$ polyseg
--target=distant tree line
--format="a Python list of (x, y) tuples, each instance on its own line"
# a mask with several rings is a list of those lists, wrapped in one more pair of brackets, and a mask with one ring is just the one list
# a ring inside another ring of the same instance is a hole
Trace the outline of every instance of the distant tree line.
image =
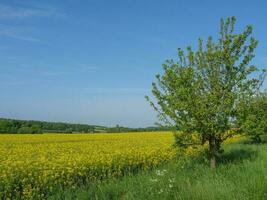
[(74, 133), (78, 132), (83, 133), (89, 133), (98, 132), (105, 128), (105, 127), (89, 125), (81, 124), (75, 124), (56, 122), (55, 122), (33, 121), (8, 119), (0, 118), (0, 133), (26, 133), (35, 134), (47, 132), (48, 133)]
[(48, 122), (40, 121), (26, 120), (22, 120), (10, 119), (0, 118), (0, 133), (25, 134), (29, 134), (52, 133), (97, 133), (104, 132), (108, 133), (121, 132), (136, 132), (159, 131), (163, 131), (170, 130), (166, 127), (155, 127), (139, 128), (135, 128), (123, 127), (118, 125), (114, 127), (109, 127), (92, 125), (82, 124), (76, 124), (57, 122)]
[(106, 128), (106, 132), (111, 133), (129, 132), (146, 132), (163, 131), (171, 131), (171, 128), (169, 127), (159, 126), (153, 127), (137, 128), (121, 127), (123, 126), (115, 125), (117, 126), (113, 127)]

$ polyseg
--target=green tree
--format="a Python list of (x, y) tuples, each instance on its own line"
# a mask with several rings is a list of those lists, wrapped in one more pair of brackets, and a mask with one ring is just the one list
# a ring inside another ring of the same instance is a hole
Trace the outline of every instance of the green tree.
[(238, 122), (240, 125), (240, 131), (245, 134), (250, 136), (252, 140), (258, 143), (262, 142), (262, 136), (267, 135), (267, 93), (265, 92), (260, 92), (247, 101), (245, 102), (247, 103), (240, 105), (242, 106), (238, 117)]
[(34, 124), (33, 126), (32, 124), (31, 131), (30, 133), (33, 134), (38, 134), (42, 133), (42, 131), (40, 125), (36, 124)]
[(31, 134), (32, 132), (32, 131), (31, 127), (25, 127), (24, 126), (20, 127), (17, 131), (17, 133), (22, 134)]
[(152, 106), (157, 112), (161, 121), (182, 132), (176, 135), (176, 141), (178, 145), (183, 146), (191, 145), (195, 134), (198, 138), (201, 144), (208, 142), (209, 146), (210, 165), (212, 169), (216, 169), (216, 159), (221, 149), (221, 144), (229, 137), (236, 133), (234, 132), (229, 133), (236, 119), (237, 112), (237, 105), (240, 100), (250, 96), (258, 89), (260, 83), (260, 79), (247, 77), (257, 70), (256, 66), (250, 65), (250, 62), (254, 56), (254, 51), (258, 42), (251, 36), (252, 32), (252, 26), (247, 26), (243, 32), (234, 34), (235, 16), (221, 21), (220, 32), (218, 41), (214, 41), (210, 36), (204, 46), (203, 40), (199, 38), (197, 50), (193, 51), (190, 45), (185, 52), (180, 47), (178, 50), (178, 61), (168, 60), (163, 64), (164, 73), (156, 75), (156, 82), (152, 83), (152, 93), (155, 98), (153, 99), (146, 97)]

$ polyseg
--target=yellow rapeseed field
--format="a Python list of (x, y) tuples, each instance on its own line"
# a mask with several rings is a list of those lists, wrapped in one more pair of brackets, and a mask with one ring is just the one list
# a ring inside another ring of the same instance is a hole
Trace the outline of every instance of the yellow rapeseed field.
[(107, 177), (111, 178), (121, 176), (121, 175), (141, 169), (145, 170), (158, 165), (158, 164), (171, 159), (175, 156), (175, 150), (171, 147), (174, 141), (172, 133), (162, 132), (153, 132), (155, 133), (100, 134), (53, 134), (31, 135), (16, 135), (6, 134), (0, 135), (0, 199), (15, 199), (19, 198), (30, 199), (38, 199), (45, 197), (56, 189), (63, 189), (66, 187), (76, 187), (81, 184), (103, 179)]

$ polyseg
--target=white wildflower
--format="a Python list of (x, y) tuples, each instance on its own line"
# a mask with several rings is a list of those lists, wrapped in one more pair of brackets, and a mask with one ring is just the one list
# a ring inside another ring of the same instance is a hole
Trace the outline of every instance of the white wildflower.
[(150, 181), (153, 182), (157, 182), (158, 180), (159, 179), (155, 179), (151, 178)]
[(163, 189), (160, 189), (158, 193), (159, 194), (163, 193)]
[(165, 170), (159, 171), (161, 170), (156, 170), (156, 175), (161, 176), (162, 176), (168, 171), (164, 169)]
[(170, 178), (169, 181), (170, 183), (174, 183), (175, 182), (174, 178)]

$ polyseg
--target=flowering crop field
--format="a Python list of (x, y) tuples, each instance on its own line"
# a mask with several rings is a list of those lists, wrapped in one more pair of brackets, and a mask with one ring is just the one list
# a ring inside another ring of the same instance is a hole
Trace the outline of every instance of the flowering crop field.
[(36, 199), (45, 198), (55, 190), (62, 189), (69, 187), (76, 187), (82, 184), (88, 183), (106, 178), (115, 178), (131, 172), (139, 170), (146, 170), (173, 158), (176, 154), (175, 150), (171, 147), (174, 141), (172, 133), (164, 132), (142, 133), (98, 134), (64, 134), (18, 135), (4, 134), (0, 135), (0, 199)]

